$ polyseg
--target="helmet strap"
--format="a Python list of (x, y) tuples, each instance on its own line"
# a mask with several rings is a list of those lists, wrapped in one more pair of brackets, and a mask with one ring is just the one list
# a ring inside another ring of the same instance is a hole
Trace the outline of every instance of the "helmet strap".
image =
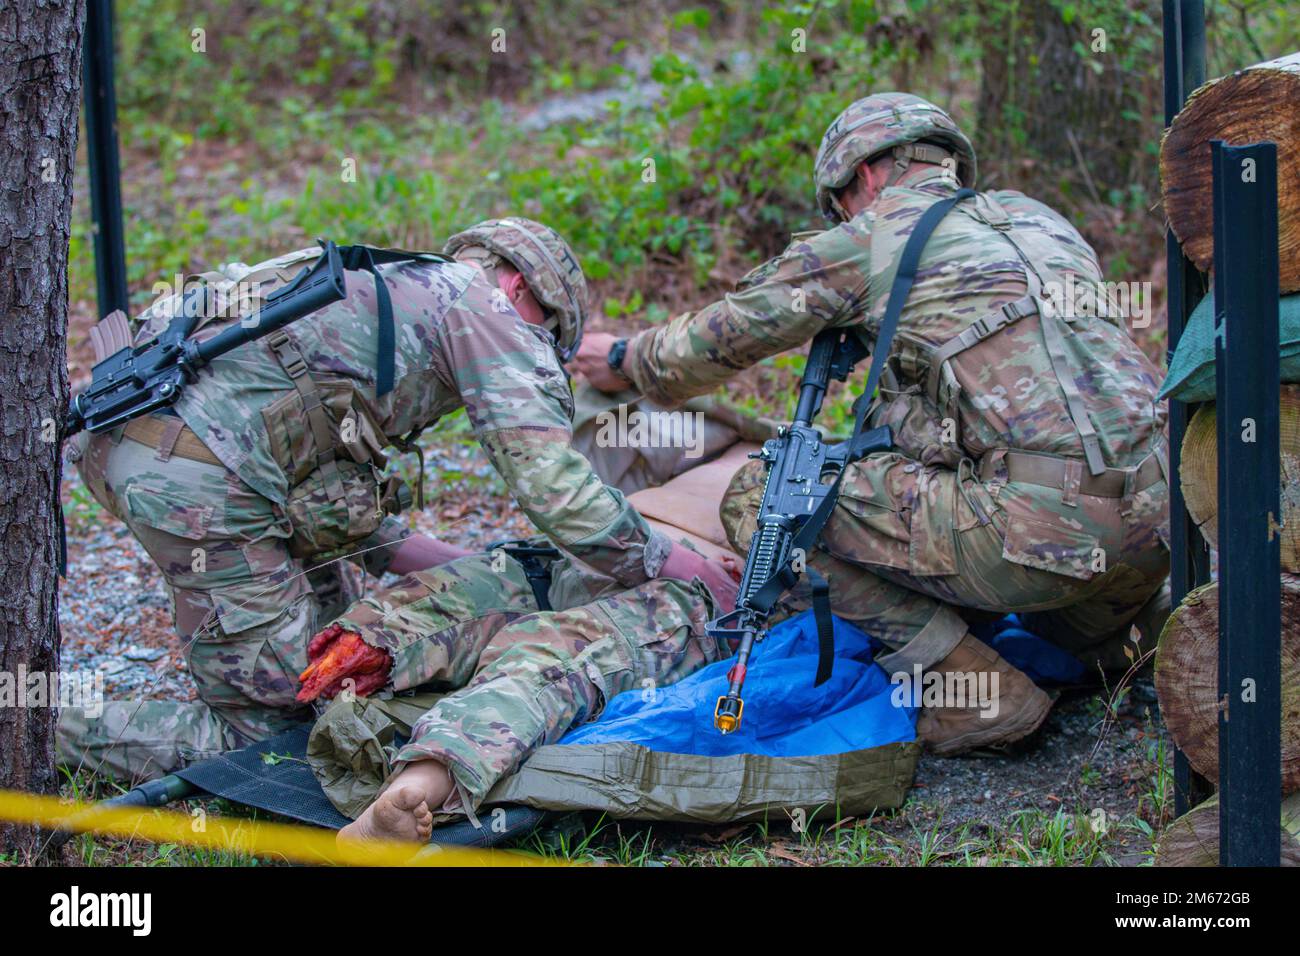
[(942, 166), (946, 161), (954, 159), (953, 153), (941, 147), (926, 143), (911, 143), (893, 148), (894, 165), (885, 183), (885, 188), (895, 185), (907, 171), (913, 160)]
[(910, 146), (900, 146), (893, 149), (894, 164), (882, 188), (889, 188), (895, 185), (907, 171), (912, 161)]

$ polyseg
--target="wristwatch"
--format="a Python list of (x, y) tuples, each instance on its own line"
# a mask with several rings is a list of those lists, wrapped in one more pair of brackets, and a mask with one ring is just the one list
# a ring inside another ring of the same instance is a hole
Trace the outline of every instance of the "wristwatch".
[(628, 339), (618, 339), (612, 345), (607, 356), (607, 362), (609, 366), (618, 376), (626, 381), (631, 382), (631, 378), (623, 371), (622, 367), (626, 354), (628, 343)]

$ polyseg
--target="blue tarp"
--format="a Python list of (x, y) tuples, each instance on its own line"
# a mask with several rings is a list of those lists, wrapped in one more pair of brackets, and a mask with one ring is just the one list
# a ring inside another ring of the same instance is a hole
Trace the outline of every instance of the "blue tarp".
[[(743, 753), (782, 757), (837, 754), (915, 739), (915, 709), (896, 705), (889, 677), (871, 660), (882, 645), (853, 625), (835, 617), (836, 661), (831, 679), (819, 687), (812, 687), (817, 661), (816, 624), (810, 611), (776, 625), (752, 655), (745, 687), (745, 709), (740, 729), (727, 736), (714, 730), (712, 717), (717, 698), (725, 693), (731, 660), (717, 662), (668, 687), (627, 691), (614, 697), (597, 720), (577, 728), (561, 739), (560, 744), (593, 744), (620, 741), (639, 744), (658, 752), (724, 757)], [(1014, 615), (974, 631), (976, 635), (1040, 683), (1072, 683), (1084, 677), (1084, 668), (1075, 658), (1025, 630)]]
[(890, 702), (890, 685), (885, 672), (871, 661), (879, 643), (849, 623), (835, 618), (836, 660), (832, 677), (820, 687), (812, 687), (817, 661), (816, 627), (810, 611), (776, 625), (751, 657), (745, 688), (745, 709), (740, 729), (726, 736), (714, 729), (712, 717), (717, 698), (726, 692), (726, 675), (732, 660), (719, 661), (668, 687), (629, 691), (614, 697), (598, 720), (573, 730), (561, 740), (561, 744), (588, 744), (623, 741), (641, 744), (655, 751), (723, 757), (743, 753), (776, 756), (805, 756), (842, 753), (887, 743), (913, 741), (915, 716), (910, 708), (897, 708)]

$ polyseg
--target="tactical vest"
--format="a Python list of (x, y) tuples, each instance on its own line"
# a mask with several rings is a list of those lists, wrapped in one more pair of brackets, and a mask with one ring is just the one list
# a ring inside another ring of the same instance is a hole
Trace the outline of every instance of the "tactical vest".
[[(1005, 208), (991, 195), (980, 192), (974, 199), (958, 204), (953, 210), (987, 227), (990, 242), (1009, 246), (1021, 263), (1029, 293), (977, 319), (958, 333), (937, 344), (900, 329), (891, 365), (895, 382), (919, 382), (931, 406), (938, 410), (939, 416), (960, 424), (962, 387), (954, 370), (964, 353), (1029, 317), (1037, 317), (1046, 353), (1067, 414), (1083, 452), (1083, 458), (1012, 448), (989, 448), (972, 464), (981, 478), (988, 479), (1000, 468), (1007, 479), (1061, 489), (1069, 500), (1079, 493), (1127, 499), (1135, 492), (1165, 477), (1163, 438), (1155, 437), (1150, 455), (1134, 466), (1119, 468), (1106, 466), (1098, 433), (1076, 383), (1075, 369), (1067, 352), (1066, 339), (1075, 333), (1044, 290), (1050, 282), (1063, 289), (1066, 280), (1027, 245)], [(1114, 304), (1100, 311), (1098, 317), (1123, 330)], [(897, 250), (878, 248), (873, 232), (873, 254), (882, 253), (898, 258)]]
[[(379, 474), (388, 462), (387, 447), (417, 451), (418, 428), (402, 437), (385, 434), (378, 412), (353, 378), (313, 373), (297, 345), (291, 325), (245, 347), (266, 350), (275, 362), (275, 366), (244, 366), (254, 378), (253, 389), (270, 397), (259, 408), (270, 454), (288, 484), (284, 493), (265, 484), (246, 460), (230, 460), (220, 444), (212, 448), (214, 456), (262, 494), (287, 506), (290, 516), (323, 507), (338, 512), (350, 538), (361, 538), (372, 532), (385, 515), (400, 512), (413, 498), (401, 478)], [(251, 267), (237, 263), (194, 277), (207, 286), (210, 303), (219, 296), (239, 295), (238, 308), (205, 311), (192, 334), (201, 340), (216, 334), (286, 283), (319, 256), (319, 248), (313, 247), (290, 253)], [(388, 292), (376, 264), (407, 261), (450, 262), (449, 258), (433, 253), (414, 253), (354, 246), (344, 248), (346, 269), (372, 272), (382, 314), (378, 331), (379, 380), (384, 380), (383, 366), (388, 363), (388, 388), (392, 385), (393, 339), (391, 329), (385, 337), (382, 316)], [(164, 300), (148, 312), (138, 339), (148, 338), (170, 316), (177, 300)], [(420, 456), (420, 487), (425, 463)], [(215, 367), (204, 375), (218, 374)]]

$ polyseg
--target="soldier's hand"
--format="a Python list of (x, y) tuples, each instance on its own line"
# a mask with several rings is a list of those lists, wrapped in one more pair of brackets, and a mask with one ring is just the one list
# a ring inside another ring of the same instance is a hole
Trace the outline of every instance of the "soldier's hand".
[(583, 377), (594, 387), (603, 392), (616, 392), (628, 389), (631, 383), (609, 367), (607, 359), (610, 349), (618, 337), (607, 333), (589, 332), (584, 335), (578, 351), (570, 363), (572, 370)]

